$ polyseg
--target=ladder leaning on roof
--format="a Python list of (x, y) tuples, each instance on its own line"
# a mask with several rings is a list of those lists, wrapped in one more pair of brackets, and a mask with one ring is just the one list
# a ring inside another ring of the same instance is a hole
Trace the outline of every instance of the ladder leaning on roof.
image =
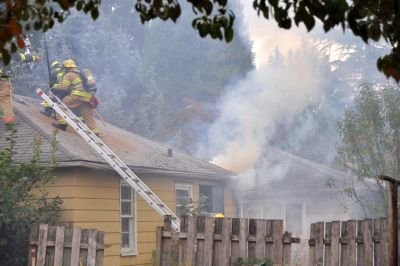
[(159, 199), (137, 175), (126, 166), (124, 162), (105, 145), (68, 107), (63, 104), (61, 100), (50, 91), (49, 92), (50, 97), (44, 93), (41, 89), (37, 89), (36, 93), (52, 107), (56, 113), (70, 125), (94, 150), (137, 192), (157, 213), (164, 217), (164, 216), (168, 215), (172, 217), (172, 224), (173, 229), (179, 232), (180, 228), (180, 220), (173, 211), (168, 208), (166, 204)]

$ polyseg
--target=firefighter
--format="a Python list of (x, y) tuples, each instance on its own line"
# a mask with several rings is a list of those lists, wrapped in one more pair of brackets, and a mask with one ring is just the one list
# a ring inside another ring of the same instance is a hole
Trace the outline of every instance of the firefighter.
[[(84, 89), (80, 75), (80, 72), (74, 61), (71, 59), (69, 59), (65, 61), (64, 60), (63, 65), (65, 69), (65, 73), (60, 82), (53, 86), (53, 91), (64, 92), (70, 92), (70, 94), (63, 99), (63, 103), (74, 112), (77, 111), (82, 115), (88, 127), (97, 135), (99, 135), (99, 131), (96, 124), (95, 120), (93, 118), (93, 111), (94, 109), (90, 103), (92, 96), (92, 94)], [(53, 126), (62, 130), (65, 131), (67, 127), (67, 124), (65, 120), (60, 119), (56, 123), (52, 123)]]
[[(12, 87), (11, 83), (10, 76), (11, 69), (9, 65), (7, 66), (0, 67), (0, 106), (2, 113), (2, 119), (5, 124), (11, 124), (15, 123), (15, 116), (13, 111), (12, 102)], [(41, 57), (36, 55), (26, 54), (21, 53), (17, 53), (12, 55), (12, 63), (16, 62), (20, 63), (35, 62), (41, 62)]]
[[(49, 87), (51, 88), (56, 84), (60, 82), (65, 73), (65, 69), (63, 67), (62, 63), (56, 60), (51, 63), (50, 68), (50, 80)], [(52, 108), (47, 102), (44, 101), (40, 104), (42, 104), (44, 108), (45, 109), (39, 112), (42, 113), (42, 114), (49, 117), (54, 113)], [(56, 91), (60, 93), (57, 96), (61, 99), (63, 99), (67, 94), (68, 96), (68, 92), (58, 91)]]
[(50, 88), (54, 86), (56, 84), (60, 82), (65, 73), (65, 69), (63, 67), (62, 63), (58, 61), (53, 61), (50, 66)]

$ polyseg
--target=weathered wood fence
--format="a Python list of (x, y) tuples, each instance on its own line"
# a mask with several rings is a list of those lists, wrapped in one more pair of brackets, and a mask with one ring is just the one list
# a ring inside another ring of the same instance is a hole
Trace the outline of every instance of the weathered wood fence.
[(239, 257), (246, 258), (250, 257), (267, 258), (275, 265), (291, 265), (291, 243), (299, 243), (299, 239), (291, 237), (291, 233), (283, 232), (283, 220), (269, 220), (237, 218), (189, 217), (183, 217), (181, 220), (181, 233), (176, 233), (171, 230), (170, 222), (167, 218), (164, 227), (157, 228), (157, 239), (155, 261), (155, 266), (209, 266), (216, 265), (220, 266), (231, 265), (238, 265), (237, 260)]
[(65, 226), (50, 226), (46, 224), (42, 224), (38, 225), (34, 225), (31, 229), (30, 240), (30, 245), (28, 261), (28, 266), (103, 266), (104, 246), (104, 232), (99, 231), (92, 229), (81, 229), (77, 227)]
[(387, 219), (381, 219), (369, 219), (357, 221), (353, 220), (342, 222), (337, 221), (324, 223), (322, 222), (311, 224), (309, 247), (309, 266), (326, 266), (335, 265), (358, 266), (387, 266)]

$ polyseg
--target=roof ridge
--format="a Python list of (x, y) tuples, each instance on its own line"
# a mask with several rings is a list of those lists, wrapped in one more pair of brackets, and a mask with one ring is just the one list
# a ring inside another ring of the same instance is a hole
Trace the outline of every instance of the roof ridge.
[[(41, 136), (42, 136), (50, 143), (52, 143), (53, 140), (51, 138), (49, 134), (48, 134), (41, 128), (37, 125), (36, 124), (33, 120), (29, 119), (29, 116), (28, 116), (18, 109), (18, 107), (17, 106), (14, 110), (18, 115), (22, 116), (26, 123), (27, 121), (35, 130), (39, 132)], [(59, 141), (57, 144), (57, 149), (62, 152), (63, 152), (65, 156), (66, 156), (71, 160), (75, 159), (74, 158), (74, 157)]]

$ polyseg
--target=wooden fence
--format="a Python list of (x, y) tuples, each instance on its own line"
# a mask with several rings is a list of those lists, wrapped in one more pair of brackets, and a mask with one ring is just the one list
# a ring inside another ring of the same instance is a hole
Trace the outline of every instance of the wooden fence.
[(335, 265), (358, 266), (387, 266), (387, 219), (381, 219), (369, 219), (356, 221), (354, 220), (342, 222), (337, 221), (324, 223), (322, 222), (311, 224), (309, 246), (309, 266), (328, 266)]
[(255, 257), (260, 258), (267, 258), (275, 265), (291, 265), (291, 243), (299, 243), (299, 239), (291, 237), (291, 233), (283, 232), (283, 220), (269, 220), (236, 218), (190, 217), (183, 217), (181, 220), (181, 233), (176, 233), (172, 231), (170, 222), (167, 218), (164, 227), (157, 228), (157, 238), (155, 260), (155, 266), (209, 266), (216, 265), (220, 266), (231, 265), (238, 265), (237, 261), (238, 257), (247, 258)]
[(46, 224), (32, 226), (30, 237), (30, 245), (28, 261), (28, 266), (103, 266), (104, 246), (104, 232), (99, 231), (92, 229), (81, 229), (77, 227), (65, 226), (50, 226)]

